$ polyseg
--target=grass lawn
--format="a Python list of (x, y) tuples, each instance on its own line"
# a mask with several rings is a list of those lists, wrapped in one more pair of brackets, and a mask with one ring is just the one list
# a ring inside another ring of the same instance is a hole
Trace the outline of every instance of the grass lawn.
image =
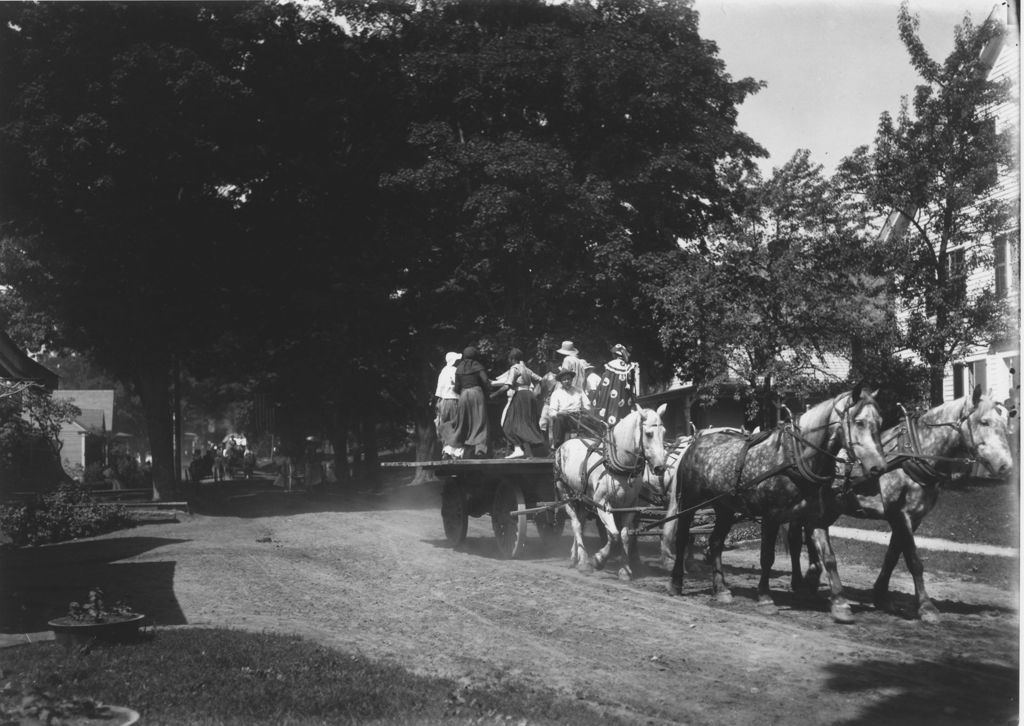
[(515, 723), (520, 722), (565, 724), (624, 723), (612, 715), (560, 695), (503, 682), (486, 691), (468, 690), (451, 680), (413, 675), (398, 667), (376, 663), (294, 637), (219, 629), (180, 629), (159, 632), (136, 643), (98, 647), (89, 652), (70, 652), (53, 642), (13, 647), (0, 651), (0, 724), (9, 722), (27, 693), (43, 692), (54, 702), (86, 698), (106, 704), (126, 706), (139, 711), (146, 726), (193, 724), (333, 724), (374, 722), (384, 724), (431, 723)]

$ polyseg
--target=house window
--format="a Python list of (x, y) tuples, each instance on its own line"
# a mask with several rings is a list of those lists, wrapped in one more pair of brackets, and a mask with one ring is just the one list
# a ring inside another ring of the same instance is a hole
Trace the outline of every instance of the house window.
[(994, 257), (995, 291), (998, 297), (1003, 298), (1018, 289), (1019, 283), (1018, 275), (1020, 251), (1019, 240), (1015, 234), (1007, 234), (997, 237), (994, 241)]
[(964, 383), (965, 375), (965, 365), (961, 363), (957, 363), (953, 365), (953, 399), (959, 399), (965, 395), (965, 387)]
[(963, 277), (965, 273), (965, 247), (959, 247), (948, 250), (946, 258), (947, 278), (951, 280)]

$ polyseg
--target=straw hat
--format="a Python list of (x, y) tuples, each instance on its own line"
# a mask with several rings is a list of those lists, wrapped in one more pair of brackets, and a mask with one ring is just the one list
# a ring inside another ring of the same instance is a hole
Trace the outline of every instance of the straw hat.
[(578, 355), (579, 351), (575, 347), (573, 341), (567, 340), (562, 342), (561, 348), (556, 352), (563, 355)]

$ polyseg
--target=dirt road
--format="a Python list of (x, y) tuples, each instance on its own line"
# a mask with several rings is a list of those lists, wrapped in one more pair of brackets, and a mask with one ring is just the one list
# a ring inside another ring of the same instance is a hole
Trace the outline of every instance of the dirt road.
[[(757, 575), (754, 548), (742, 547), (726, 552), (726, 563), (736, 602), (728, 607), (711, 604), (706, 573), (694, 567), (681, 599), (666, 596), (666, 573), (650, 566), (632, 583), (619, 583), (613, 572), (581, 573), (567, 568), (568, 535), (545, 551), (533, 532), (524, 560), (500, 560), (488, 518), (471, 519), (467, 544), (455, 551), (444, 541), (437, 488), (419, 487), (362, 499), (275, 494), (228, 502), (219, 514), (183, 516), (179, 523), (149, 525), (103, 537), (81, 554), (55, 548), (50, 566), (63, 570), (63, 588), (84, 587), (87, 567), (103, 564), (106, 581), (143, 594), (132, 598), (164, 624), (209, 624), (301, 634), (331, 646), (398, 663), (417, 672), (450, 676), (464, 683), (507, 688), (513, 698), (527, 697), (532, 688), (552, 688), (638, 723), (735, 724), (1005, 724), (1017, 716), (1019, 621), (1015, 593), (967, 581), (946, 573), (929, 573), (930, 590), (945, 619), (938, 626), (875, 611), (869, 605), (875, 565), (840, 562), (858, 621), (849, 627), (832, 624), (825, 604), (795, 604), (787, 590), (788, 563), (780, 559), (774, 581), (780, 613), (760, 613), (752, 598)], [(894, 588), (912, 592), (902, 566)], [(646, 562), (654, 563), (653, 542), (641, 551)]]

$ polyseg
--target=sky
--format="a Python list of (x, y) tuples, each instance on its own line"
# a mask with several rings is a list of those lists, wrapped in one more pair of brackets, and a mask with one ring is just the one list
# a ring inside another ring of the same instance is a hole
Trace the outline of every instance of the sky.
[[(831, 173), (840, 160), (858, 146), (872, 143), (881, 112), (898, 113), (901, 96), (912, 97), (915, 85), (920, 81), (898, 36), (897, 22), (900, 0), (695, 0), (694, 7), (700, 14), (700, 35), (717, 43), (728, 73), (735, 79), (750, 76), (768, 85), (741, 105), (737, 125), (769, 151), (770, 158), (759, 163), (765, 175), (786, 162), (800, 147), (811, 150), (811, 159)], [(974, 25), (981, 24), (997, 4), (997, 0), (910, 0), (909, 8), (920, 17), (920, 35), (932, 58), (942, 62), (953, 48), (953, 30), (968, 12)]]

